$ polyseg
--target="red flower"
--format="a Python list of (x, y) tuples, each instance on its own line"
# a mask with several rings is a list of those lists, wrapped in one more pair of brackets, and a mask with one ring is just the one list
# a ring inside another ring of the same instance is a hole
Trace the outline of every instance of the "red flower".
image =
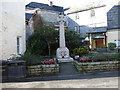
[(52, 59), (48, 60), (46, 60), (42, 61), (42, 64), (56, 64), (56, 62)]

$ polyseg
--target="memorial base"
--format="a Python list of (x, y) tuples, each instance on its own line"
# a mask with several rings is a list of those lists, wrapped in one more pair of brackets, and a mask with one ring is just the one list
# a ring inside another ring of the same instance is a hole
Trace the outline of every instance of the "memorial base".
[(69, 57), (67, 58), (59, 58), (57, 59), (59, 63), (62, 62), (73, 62), (73, 58)]
[(61, 47), (63, 48), (58, 48), (56, 52), (56, 57), (59, 63), (60, 62), (72, 62), (73, 60), (74, 59), (69, 56), (69, 51), (67, 47)]

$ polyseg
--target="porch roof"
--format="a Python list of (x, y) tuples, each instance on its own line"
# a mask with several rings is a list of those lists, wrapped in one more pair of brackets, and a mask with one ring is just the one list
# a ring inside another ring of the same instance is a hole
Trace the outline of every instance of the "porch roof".
[(107, 29), (107, 27), (101, 27), (97, 28), (93, 28), (87, 32), (89, 33), (87, 34), (91, 34), (90, 33), (92, 34), (97, 33), (106, 33)]

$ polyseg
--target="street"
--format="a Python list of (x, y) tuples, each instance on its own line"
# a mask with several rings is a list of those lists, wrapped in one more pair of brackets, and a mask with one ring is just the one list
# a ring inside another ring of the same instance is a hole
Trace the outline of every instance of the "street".
[(107, 78), (101, 78), (85, 79), (81, 79), (63, 80), (47, 81), (41, 81), (25, 82), (20, 82), (6, 83), (2, 83), (2, 88), (118, 88), (118, 77), (111, 77)]

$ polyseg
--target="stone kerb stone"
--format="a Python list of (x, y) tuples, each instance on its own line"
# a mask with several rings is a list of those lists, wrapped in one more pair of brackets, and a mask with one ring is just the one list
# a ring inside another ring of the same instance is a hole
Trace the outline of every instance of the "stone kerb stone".
[(34, 76), (38, 75), (41, 76), (42, 74), (51, 73), (58, 73), (59, 71), (59, 64), (56, 64), (52, 65), (37, 65), (31, 66), (27, 66), (27, 75), (30, 76)]
[(118, 69), (120, 65), (120, 62), (118, 61), (112, 61), (98, 62), (90, 62), (82, 63), (75, 61), (74, 60), (75, 67), (76, 67), (78, 71), (83, 71), (81, 72), (87, 71), (85, 72), (96, 71), (101, 71), (105, 70), (110, 71), (111, 70)]

